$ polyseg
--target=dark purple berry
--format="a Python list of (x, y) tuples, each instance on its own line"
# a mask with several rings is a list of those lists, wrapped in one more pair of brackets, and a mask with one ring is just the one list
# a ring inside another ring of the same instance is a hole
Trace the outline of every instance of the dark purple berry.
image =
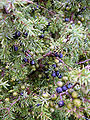
[(14, 46), (14, 50), (17, 51), (18, 49), (18, 47), (16, 46)]
[(56, 68), (56, 64), (51, 65), (55, 68)]
[(87, 7), (83, 7), (84, 11), (86, 8)]
[(56, 73), (54, 71), (52, 74), (53, 77), (56, 77)]
[(39, 8), (39, 6), (36, 7)]
[(64, 101), (59, 101), (58, 103), (59, 107), (65, 106), (64, 105)]
[(20, 37), (21, 34), (19, 30), (17, 33), (18, 38), (19, 37)]
[(65, 18), (65, 22), (69, 22), (69, 18)]
[(46, 76), (47, 79), (49, 79), (49, 76)]
[(58, 76), (59, 79), (63, 78), (62, 77), (62, 75)]
[(62, 88), (60, 87), (59, 86), (56, 90), (57, 93), (61, 93), (62, 92)]
[(41, 105), (39, 104), (37, 104), (37, 107)]
[(24, 32), (25, 39), (28, 35), (28, 33), (27, 32), (25, 34)]
[(23, 93), (20, 93), (20, 95), (23, 95)]
[(49, 21), (48, 26), (50, 26), (50, 22)]
[(20, 37), (21, 34), (19, 30), (18, 32), (16, 31), (14, 36), (13, 36), (16, 40), (19, 36)]
[(59, 71), (57, 71), (56, 73), (57, 77), (59, 75)]
[(72, 86), (69, 82), (68, 87), (68, 89), (72, 87)]
[(60, 53), (59, 56), (61, 59), (63, 56), (63, 54)]
[(32, 109), (34, 107), (31, 105), (29, 105), (30, 109)]
[(43, 34), (38, 37), (40, 38), (44, 38), (44, 35)]
[(24, 58), (25, 62), (28, 62), (28, 59), (26, 58)]
[(66, 91), (67, 89), (66, 85), (65, 87), (64, 85), (62, 88), (63, 91)]
[(58, 52), (56, 52), (55, 55), (55, 57), (58, 57)]
[(50, 65), (46, 62), (45, 63), (46, 65)]
[(33, 59), (30, 63), (32, 65), (36, 64), (35, 63)]

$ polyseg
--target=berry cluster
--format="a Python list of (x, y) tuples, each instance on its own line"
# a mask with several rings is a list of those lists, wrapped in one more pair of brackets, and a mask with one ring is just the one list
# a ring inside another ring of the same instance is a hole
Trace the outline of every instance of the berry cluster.
[[(87, 117), (90, 115), (87, 111), (89, 101), (87, 97), (88, 95), (88, 87), (87, 83), (88, 75), (84, 69), (81, 73), (80, 69), (75, 72), (75, 76), (77, 80), (74, 80), (73, 75), (73, 71), (75, 67), (75, 69), (79, 68), (78, 62), (85, 60), (90, 55), (87, 55), (89, 49), (87, 41), (88, 41), (87, 34), (88, 34), (86, 25), (88, 21), (84, 16), (83, 12), (88, 8), (84, 6), (80, 3), (76, 1), (63, 1), (61, 2), (57, 0), (56, 1), (50, 0), (52, 1), (46, 0), (34, 0), (33, 2), (28, 0), (24, 0), (22, 1), (10, 3), (9, 4), (9, 8), (7, 8), (8, 5), (5, 5), (5, 11), (4, 8), (2, 13), (2, 9), (0, 10), (2, 19), (2, 27), (1, 32), (2, 31), (0, 38), (1, 38), (0, 46), (0, 50), (2, 53), (0, 56), (0, 99), (1, 109), (0, 116), (4, 116), (3, 119), (7, 119), (11, 115), (12, 118), (19, 119), (33, 119), (37, 120), (42, 119), (49, 119), (50, 115), (54, 114), (55, 112), (59, 111), (59, 114), (61, 115), (62, 112), (67, 113), (67, 117), (74, 114), (76, 120), (76, 116), (78, 119), (83, 116)], [(15, 33), (11, 34), (7, 31), (14, 31), (15, 29)], [(78, 116), (77, 111), (83, 115)], [(72, 71), (69, 69), (69, 65), (73, 69)], [(10, 24), (7, 24), (11, 18)], [(79, 89), (77, 89), (77, 84), (79, 85)], [(20, 28), (18, 31), (15, 27)], [(82, 59), (82, 54), (85, 54), (83, 58)], [(86, 84), (86, 86), (82, 87), (83, 84)], [(65, 114), (65, 118), (60, 119), (66, 119), (66, 114)], [(58, 116), (57, 119), (61, 117), (61, 116)], [(80, 80), (81, 75), (83, 76)], [(69, 71), (71, 73), (69, 76)], [(85, 83), (83, 82), (85, 79)], [(55, 115), (54, 118), (56, 119)], [(74, 119), (73, 117), (70, 118)], [(85, 110), (82, 109), (85, 108)], [(5, 111), (8, 110), (8, 112)]]

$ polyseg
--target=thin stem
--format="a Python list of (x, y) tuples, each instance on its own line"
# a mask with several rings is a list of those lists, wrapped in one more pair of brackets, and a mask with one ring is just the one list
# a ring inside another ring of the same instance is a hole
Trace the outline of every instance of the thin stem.
[(64, 63), (64, 61), (57, 57), (57, 59), (61, 61), (68, 69), (69, 71), (73, 70), (69, 68), (69, 66)]
[(80, 64), (90, 61), (90, 59), (88, 59), (86, 60), (78, 63), (76, 64)]
[(20, 96), (17, 100), (12, 103), (11, 102), (11, 106), (16, 103), (16, 102), (20, 100)]

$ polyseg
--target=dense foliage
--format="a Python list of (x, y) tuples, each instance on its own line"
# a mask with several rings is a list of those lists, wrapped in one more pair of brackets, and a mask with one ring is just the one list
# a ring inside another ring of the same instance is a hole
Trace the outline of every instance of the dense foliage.
[(2, 0), (0, 3), (0, 119), (3, 120), (50, 120), (80, 120), (84, 119), (88, 120), (90, 116), (89, 98), (90, 80), (90, 53), (89, 30), (89, 1), (87, 0), (34, 0)]

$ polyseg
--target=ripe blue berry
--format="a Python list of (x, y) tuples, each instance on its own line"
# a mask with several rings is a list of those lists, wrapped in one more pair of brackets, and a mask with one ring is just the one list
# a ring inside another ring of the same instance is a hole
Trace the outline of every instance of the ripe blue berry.
[(20, 37), (21, 34), (19, 30), (17, 33), (18, 38), (19, 37)]
[(36, 64), (35, 63), (33, 59), (30, 63), (32, 65)]
[(29, 105), (30, 109), (32, 109), (34, 107), (31, 105)]
[(46, 76), (47, 79), (49, 79), (49, 76)]
[(62, 92), (62, 88), (60, 87), (59, 86), (56, 90), (57, 93), (61, 93)]
[(61, 79), (62, 77), (62, 75), (61, 75), (57, 78)]
[(55, 57), (58, 57), (58, 52), (56, 52), (55, 55)]
[(23, 93), (20, 93), (20, 95), (23, 95)]
[(66, 91), (67, 89), (66, 85), (65, 87), (64, 85), (62, 88), (63, 91)]
[(53, 77), (57, 77), (56, 76), (55, 70), (52, 74)]
[(86, 8), (87, 7), (83, 7), (84, 11)]
[(64, 101), (59, 101), (58, 103), (59, 107), (65, 106), (64, 105)]
[(19, 36), (20, 38), (20, 31), (17, 32), (16, 30), (14, 37), (16, 40)]
[(28, 34), (26, 31), (24, 34), (25, 38), (29, 35)]
[(63, 54), (60, 53), (59, 56), (61, 59), (63, 56)]
[(38, 37), (40, 38), (44, 38), (44, 35), (43, 34)]
[(50, 22), (49, 21), (48, 26), (50, 26)]
[(68, 89), (72, 87), (72, 86), (69, 82), (68, 87)]
[(41, 105), (39, 104), (37, 104), (37, 107)]
[(28, 62), (27, 58), (24, 58), (24, 61), (27, 62)]
[(57, 71), (56, 73), (57, 77), (59, 75), (59, 71)]
[(45, 63), (46, 65), (50, 65), (46, 62)]
[(17, 51), (18, 49), (18, 47), (16, 46), (14, 46), (14, 50)]
[(36, 7), (39, 8), (39, 6)]
[(51, 65), (55, 68), (56, 68), (56, 64)]
[(65, 22), (69, 22), (69, 18), (65, 18)]

